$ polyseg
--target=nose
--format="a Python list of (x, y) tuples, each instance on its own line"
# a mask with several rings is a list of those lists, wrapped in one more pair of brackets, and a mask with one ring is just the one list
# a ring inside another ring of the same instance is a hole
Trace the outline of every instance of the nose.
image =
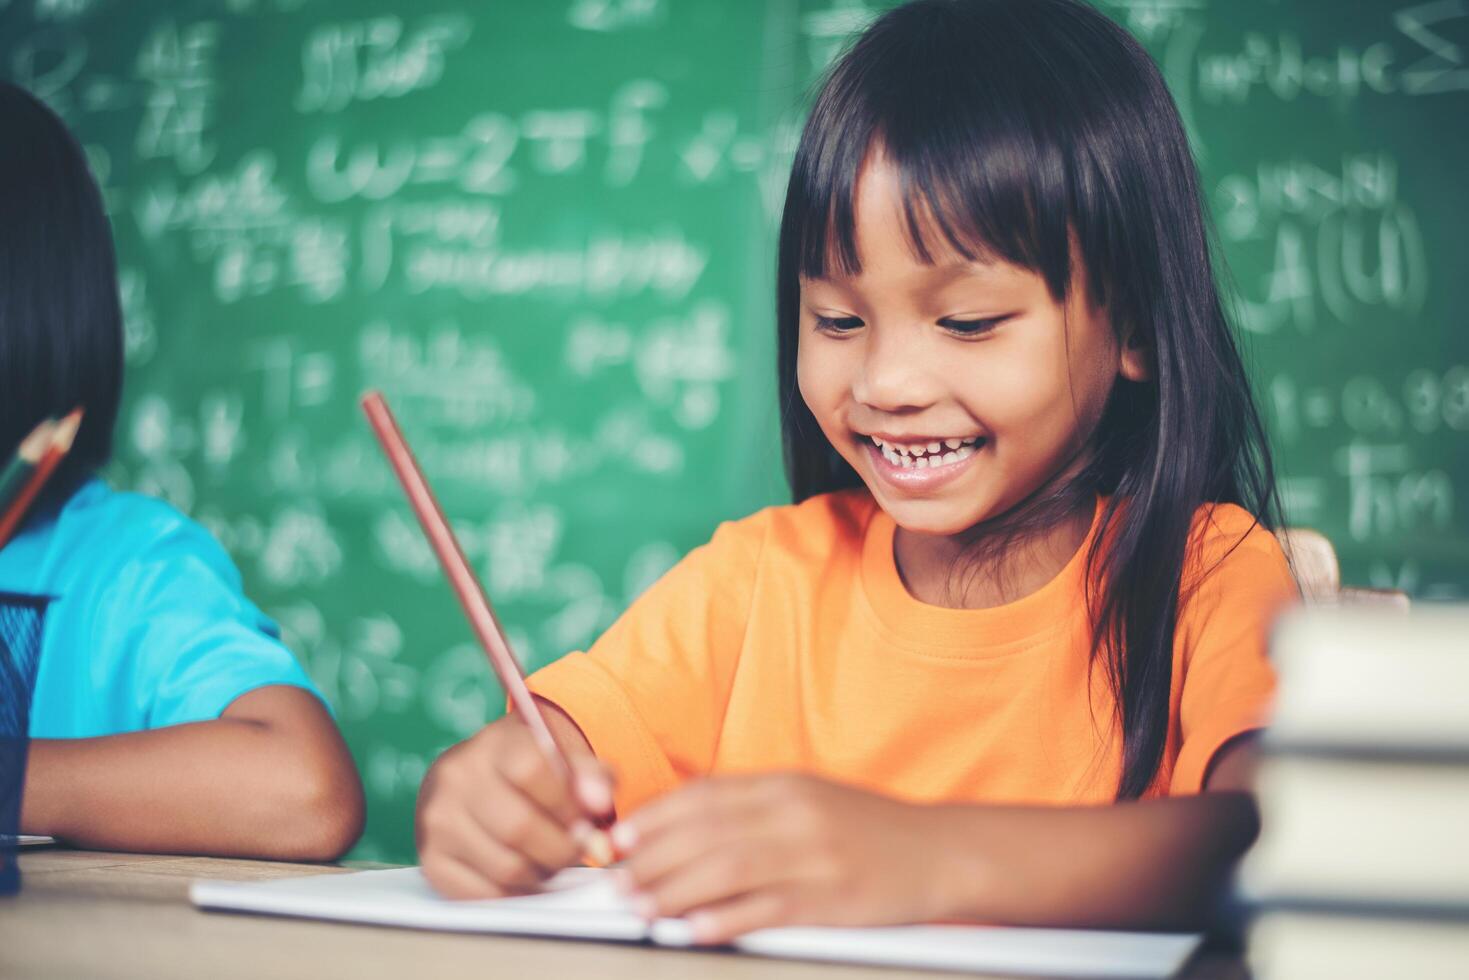
[(906, 332), (893, 332), (884, 337), (876, 330), (870, 332), (860, 371), (853, 382), (852, 395), (856, 401), (877, 412), (897, 413), (926, 407), (934, 402), (936, 379), (924, 362), (922, 344)]

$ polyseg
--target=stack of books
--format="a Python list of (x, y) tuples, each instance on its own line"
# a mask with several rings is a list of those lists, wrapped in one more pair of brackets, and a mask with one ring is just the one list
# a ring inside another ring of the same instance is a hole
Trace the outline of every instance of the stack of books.
[(1257, 781), (1263, 830), (1241, 869), (1241, 889), (1256, 911), (1248, 936), (1250, 966), (1256, 980), (1294, 980), (1408, 977), (1423, 980), (1469, 978), (1469, 605), (1421, 606), (1407, 612), (1375, 607), (1315, 607), (1293, 613), (1276, 629), (1271, 648), (1282, 682)]

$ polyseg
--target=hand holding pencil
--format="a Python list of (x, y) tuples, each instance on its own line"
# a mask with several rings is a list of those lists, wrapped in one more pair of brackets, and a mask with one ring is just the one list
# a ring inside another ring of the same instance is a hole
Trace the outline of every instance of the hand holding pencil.
[(608, 771), (588, 752), (570, 755), (566, 762), (574, 775), (570, 781), (553, 769), (518, 716), (513, 713), (484, 727), (473, 737), (449, 749), (433, 765), (420, 788), (415, 821), (419, 860), (426, 878), (443, 896), (459, 899), (492, 898), (535, 891), (550, 875), (587, 857), (597, 864), (611, 859), (605, 838), (587, 815), (609, 813), (612, 804)]
[[(420, 791), (417, 823), (421, 865), (432, 884), (449, 897), (489, 897), (533, 890), (541, 881), (585, 855), (597, 863), (609, 863), (613, 853), (604, 830), (613, 817), (610, 774), (596, 759), (574, 722), (557, 712), (553, 715), (562, 735), (560, 742), (531, 694), (490, 605), (384, 399), (375, 392), (363, 397), (362, 406), (493, 668), (515, 707), (515, 714), (486, 727), (478, 735), (446, 752), (434, 765)], [(568, 756), (561, 742), (580, 746)]]

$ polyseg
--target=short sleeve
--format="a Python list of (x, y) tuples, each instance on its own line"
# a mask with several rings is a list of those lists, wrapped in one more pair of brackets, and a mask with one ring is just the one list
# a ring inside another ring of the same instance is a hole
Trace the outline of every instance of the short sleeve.
[(103, 592), (93, 624), (92, 643), (99, 662), (123, 665), (132, 673), (118, 693), (136, 700), (130, 713), (152, 728), (217, 718), (237, 697), (267, 684), (301, 687), (322, 698), (290, 651), (282, 644), (276, 625), (243, 594), (239, 573), (225, 552), (205, 529), (183, 518), (159, 534), (123, 565), (113, 583)]
[(1284, 554), (1274, 535), (1240, 508), (1223, 505), (1203, 521), (1200, 544), (1190, 567), (1196, 570), (1196, 587), (1186, 596), (1176, 633), (1182, 677), (1182, 691), (1179, 711), (1180, 747), (1170, 780), (1170, 794), (1201, 793), (1208, 769), (1217, 752), (1231, 739), (1264, 726), (1275, 691), (1276, 675), (1268, 656), (1268, 638), (1274, 620), (1288, 606), (1299, 601), (1300, 594)]
[(712, 763), (735, 669), (743, 643), (764, 539), (765, 520), (759, 514), (741, 521), (721, 523), (709, 543), (696, 548), (642, 594), (587, 652), (573, 652), (535, 673), (528, 682), (533, 693), (556, 704), (578, 724), (597, 756), (617, 773), (616, 804), (619, 813), (627, 813), (691, 776), (707, 772)]

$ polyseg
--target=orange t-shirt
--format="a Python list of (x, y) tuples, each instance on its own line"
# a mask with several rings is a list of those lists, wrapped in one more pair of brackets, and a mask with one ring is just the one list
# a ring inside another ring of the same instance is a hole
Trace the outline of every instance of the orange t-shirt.
[[(863, 488), (816, 496), (798, 505), (775, 506), (718, 527), (709, 543), (695, 549), (635, 601), (586, 653), (574, 652), (532, 675), (530, 689), (567, 711), (618, 777), (615, 802), (621, 815), (694, 776), (762, 770), (793, 770), (819, 775), (909, 800), (1054, 804), (1102, 803), (1114, 798), (1122, 763), (1103, 664), (1088, 674), (1089, 631), (1083, 598), (1085, 555), (1099, 523), (1063, 570), (1036, 593), (989, 610), (941, 608), (913, 598), (900, 579), (893, 555), (894, 522)], [(1200, 567), (1212, 569), (1185, 606), (1176, 628), (1169, 729), (1162, 767), (1148, 795), (1198, 792), (1213, 754), (1233, 736), (1260, 726), (1276, 682), (1266, 654), (1268, 623), (1299, 593), (1276, 539), (1236, 505), (1200, 509), (1185, 580)]]

